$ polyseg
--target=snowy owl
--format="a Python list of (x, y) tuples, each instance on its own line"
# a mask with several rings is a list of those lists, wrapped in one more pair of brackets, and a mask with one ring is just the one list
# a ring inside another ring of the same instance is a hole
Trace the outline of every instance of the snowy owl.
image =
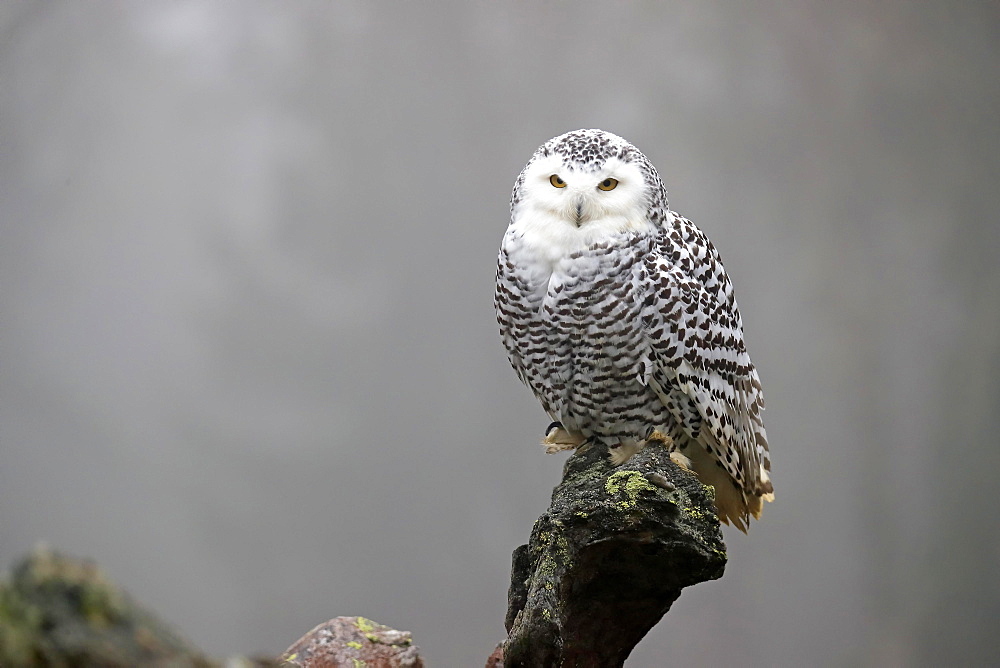
[(714, 486), (719, 517), (745, 532), (751, 516), (759, 519), (764, 501), (773, 501), (767, 438), (762, 421), (764, 402), (758, 375), (744, 345), (741, 317), (730, 280), (712, 243), (692, 222), (668, 209), (666, 190), (654, 166), (636, 147), (618, 136), (599, 130), (579, 130), (550, 139), (536, 151), (516, 180), (511, 199), (511, 221), (500, 246), (496, 281), (495, 306), (502, 339), (517, 376), (534, 392), (552, 421), (544, 442), (550, 452), (597, 441), (608, 446), (614, 464), (623, 464), (653, 436), (666, 435), (675, 459), (694, 471), (703, 483)]

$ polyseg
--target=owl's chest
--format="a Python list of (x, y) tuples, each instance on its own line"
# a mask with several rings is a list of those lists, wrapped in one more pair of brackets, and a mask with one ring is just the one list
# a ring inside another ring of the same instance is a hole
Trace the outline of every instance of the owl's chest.
[(634, 274), (635, 267), (627, 254), (620, 257), (607, 254), (599, 256), (563, 261), (554, 267), (546, 283), (544, 296), (539, 306), (539, 318), (548, 322), (556, 329), (579, 337), (600, 338), (616, 325), (630, 311), (629, 304), (634, 302), (637, 278)]
[(643, 329), (644, 288), (648, 283), (643, 248), (599, 246), (551, 260), (511, 242), (502, 248), (498, 273), (497, 306), (502, 335), (514, 368), (541, 400), (549, 413), (565, 421), (597, 410), (594, 398), (600, 398), (599, 405), (616, 411), (619, 405), (601, 393), (612, 387), (635, 403), (637, 397), (647, 392), (644, 382), (649, 343)]
[(594, 348), (609, 343), (634, 330), (641, 318), (642, 299), (639, 294), (645, 277), (642, 255), (635, 247), (606, 244), (552, 260), (527, 248), (508, 248), (508, 268), (512, 273), (509, 281), (532, 323), (531, 333), (536, 339), (542, 337), (564, 349), (566, 345), (575, 348), (587, 346)]
[(535, 335), (546, 340), (547, 355), (542, 367), (557, 403), (566, 409), (564, 417), (594, 412), (597, 408), (583, 409), (582, 405), (599, 397), (601, 406), (614, 410), (617, 405), (602, 393), (613, 387), (618, 392), (632, 396), (642, 393), (642, 360), (648, 353), (642, 326), (641, 308), (644, 300), (639, 295), (641, 272), (637, 259), (629, 254), (606, 253), (589, 259), (587, 263), (571, 262), (556, 267), (549, 278), (547, 291), (540, 307)]

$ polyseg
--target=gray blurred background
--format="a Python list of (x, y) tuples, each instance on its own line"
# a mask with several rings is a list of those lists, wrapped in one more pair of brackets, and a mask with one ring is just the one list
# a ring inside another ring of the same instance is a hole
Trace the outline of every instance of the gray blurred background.
[(688, 590), (634, 652), (630, 666), (896, 666), (995, 665), (1000, 661), (1000, 522), (997, 515), (1000, 418), (1000, 10), (996, 3), (691, 1), (678, 3), (4, 2), (0, 12), (0, 562), (7, 566), (39, 541), (100, 562), (110, 575), (210, 653), (279, 652), (314, 625), (335, 615), (363, 615), (413, 633), (430, 666), (479, 666), (502, 636), (511, 551), (526, 539), (559, 476), (564, 456), (546, 457), (538, 444), (548, 418), (510, 370), (496, 332), (492, 303), (495, 258), (515, 176), (540, 142), (573, 128), (600, 127), (631, 139), (659, 167), (675, 209), (699, 223), (720, 249), (735, 283), (751, 351), (765, 386), (777, 498), (747, 537), (727, 529), (730, 563), (725, 578)]

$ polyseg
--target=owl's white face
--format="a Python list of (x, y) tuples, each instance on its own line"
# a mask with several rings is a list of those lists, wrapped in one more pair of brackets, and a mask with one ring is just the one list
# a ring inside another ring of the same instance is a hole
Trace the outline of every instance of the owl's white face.
[(526, 170), (520, 192), (520, 200), (513, 211), (511, 231), (522, 237), (524, 241), (544, 252), (554, 260), (598, 242), (607, 241), (629, 230), (653, 234), (656, 230), (648, 218), (647, 187), (642, 172), (635, 164), (612, 157), (596, 169), (578, 169), (558, 155), (553, 154), (534, 161)]

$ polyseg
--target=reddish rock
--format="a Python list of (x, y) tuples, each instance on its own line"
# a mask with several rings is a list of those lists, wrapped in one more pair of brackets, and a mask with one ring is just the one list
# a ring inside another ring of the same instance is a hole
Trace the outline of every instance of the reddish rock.
[(485, 668), (503, 668), (504, 664), (504, 659), (503, 644), (501, 643), (496, 647), (494, 651), (487, 660)]
[(389, 628), (362, 617), (337, 617), (316, 627), (293, 644), (281, 657), (283, 665), (301, 668), (356, 668), (360, 666), (367, 668), (424, 668), (424, 663), (420, 657), (418, 648), (412, 644), (411, 634)]

